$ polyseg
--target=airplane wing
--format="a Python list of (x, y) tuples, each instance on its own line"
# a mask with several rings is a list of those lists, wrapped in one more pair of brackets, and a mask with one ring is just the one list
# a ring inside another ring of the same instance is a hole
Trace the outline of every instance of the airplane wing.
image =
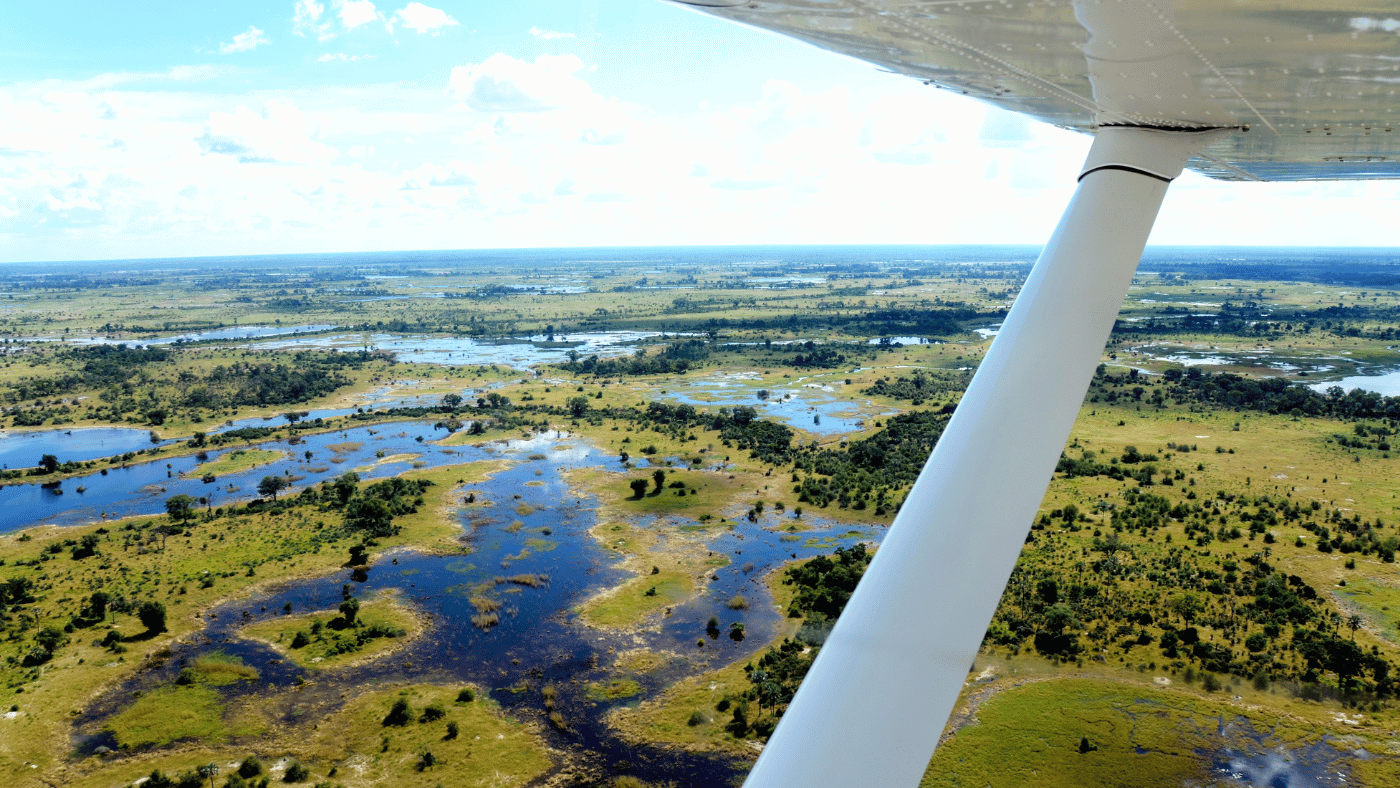
[(782, 33), (1038, 119), (1095, 135), (1076, 192), (878, 552), (745, 783), (752, 788), (917, 785), (949, 717), (1054, 470), (1167, 190), (1186, 166), (1218, 179), (1253, 181), (1389, 178), (1400, 176), (1396, 89), (1400, 89), (1400, 2), (1392, 0), (1341, 8), (1309, 0), (890, 0), (673, 0), (734, 21)]
[(778, 32), (1058, 126), (1089, 132), (1102, 125), (1190, 128), (1230, 126), (1249, 130), (1215, 142), (1190, 160), (1189, 168), (1220, 179), (1277, 181), (1400, 177), (1400, 2), (1339, 5), (1306, 0), (1269, 4), (1246, 0), (1100, 0), (1091, 3), (1062, 0), (754, 0), (674, 0), (738, 22)]

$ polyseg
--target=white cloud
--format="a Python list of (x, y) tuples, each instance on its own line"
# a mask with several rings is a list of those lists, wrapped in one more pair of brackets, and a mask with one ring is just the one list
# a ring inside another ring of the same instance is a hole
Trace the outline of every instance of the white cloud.
[(595, 95), (588, 84), (574, 74), (584, 69), (582, 61), (575, 55), (539, 55), (532, 64), (501, 53), (495, 53), (481, 63), (454, 67), (449, 76), (449, 91), (472, 108), (481, 111), (510, 112), (535, 112), (582, 104)]
[(1392, 18), (1381, 19), (1369, 17), (1357, 17), (1349, 20), (1349, 25), (1354, 31), (1363, 32), (1381, 31), (1394, 33), (1400, 32), (1400, 20)]
[(441, 9), (430, 7), (418, 2), (409, 2), (405, 7), (398, 10), (393, 18), (406, 27), (420, 34), (429, 33), (437, 35), (446, 27), (459, 26), (459, 22)]
[(332, 25), (330, 21), (320, 22), (325, 9), (324, 4), (311, 0), (298, 0), (294, 8), (293, 29), (295, 34), (304, 37), (315, 37), (319, 40), (325, 40), (334, 37), (330, 30)]
[(352, 29), (381, 20), (382, 16), (377, 10), (372, 0), (333, 0), (333, 7), (337, 9), (341, 23), (348, 29)]
[(266, 33), (251, 25), (247, 31), (234, 36), (231, 42), (219, 44), (219, 50), (221, 54), (229, 54), (250, 51), (261, 45), (271, 43)]
[(446, 167), (430, 163), (422, 166), (408, 173), (402, 188), (406, 190), (419, 190), (429, 188), (454, 187), (473, 187), (478, 183), (469, 166), (461, 162), (454, 162)]
[(206, 153), (235, 156), (239, 163), (323, 164), (336, 157), (338, 151), (318, 140), (319, 130), (316, 123), (288, 101), (269, 100), (260, 113), (255, 113), (241, 105), (233, 112), (212, 112), (204, 127), (204, 133), (197, 140)]
[(543, 29), (532, 26), (528, 32), (532, 36), (545, 40), (572, 39), (576, 38), (576, 34), (571, 32), (562, 32)]
[(345, 53), (325, 53), (317, 58), (317, 62), (348, 61), (357, 61), (371, 59), (376, 56), (367, 54), (363, 55), (349, 55)]

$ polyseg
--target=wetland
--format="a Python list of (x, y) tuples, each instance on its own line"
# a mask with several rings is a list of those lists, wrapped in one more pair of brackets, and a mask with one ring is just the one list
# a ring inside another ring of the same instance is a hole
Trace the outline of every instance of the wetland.
[[(157, 770), (178, 779), (213, 761), (231, 775), (251, 756), (271, 778), (320, 784), (737, 785), (768, 736), (974, 371), (1028, 269), (1020, 251), (988, 249), (969, 262), (956, 251), (791, 250), (784, 259), (697, 251), (584, 264), (560, 251), (514, 261), (465, 254), (424, 264), (359, 256), (345, 269), (293, 266), (271, 279), (259, 266), (222, 262), (7, 271), (0, 330), (0, 635), (4, 651), (0, 768), (16, 784), (129, 785)], [(1129, 768), (1155, 785), (1389, 785), (1397, 778), (1395, 571), (1399, 402), (1389, 399), (1399, 295), (1361, 259), (1357, 283), (1310, 280), (1265, 255), (1247, 265), (1173, 252), (1146, 259), (925, 785), (1106, 784)], [(182, 309), (151, 309), (179, 293)]]

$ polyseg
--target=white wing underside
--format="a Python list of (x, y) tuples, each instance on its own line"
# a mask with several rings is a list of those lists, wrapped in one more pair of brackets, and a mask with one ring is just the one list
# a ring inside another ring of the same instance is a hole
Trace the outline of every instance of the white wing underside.
[(1090, 133), (1101, 126), (1122, 125), (1178, 129), (1249, 128), (1212, 144), (1187, 167), (1221, 180), (1281, 180), (1400, 178), (1400, 2), (1332, 6), (1321, 2), (1232, 2), (1228, 0), (1083, 0), (1001, 0), (995, 3), (958, 0), (676, 0), (723, 17), (797, 38), (1056, 125)]

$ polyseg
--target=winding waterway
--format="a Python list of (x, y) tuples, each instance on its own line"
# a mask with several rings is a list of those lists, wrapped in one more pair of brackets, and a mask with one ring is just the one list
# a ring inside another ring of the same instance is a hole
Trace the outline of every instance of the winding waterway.
[[(531, 439), (488, 443), (434, 460), (507, 459), (515, 464), (470, 489), (494, 505), (470, 507), (459, 514), (468, 555), (428, 555), (402, 550), (378, 559), (362, 580), (348, 572), (285, 583), (255, 598), (227, 603), (206, 615), (207, 628), (189, 642), (176, 645), (165, 665), (125, 682), (90, 707), (78, 722), (80, 750), (113, 744), (101, 729), (104, 719), (130, 702), (131, 693), (173, 681), (182, 664), (214, 650), (235, 654), (262, 672), (258, 683), (220, 689), (228, 697), (252, 695), (286, 722), (339, 707), (347, 690), (376, 682), (471, 682), (485, 688), (512, 717), (544, 719), (546, 712), (539, 688), (550, 684), (558, 689), (557, 707), (569, 725), (565, 732), (542, 725), (552, 745), (603, 774), (630, 773), (648, 780), (676, 780), (686, 784), (725, 785), (748, 767), (724, 757), (634, 745), (620, 739), (602, 718), (617, 703), (634, 703), (653, 696), (676, 679), (751, 656), (774, 637), (780, 618), (762, 577), (788, 560), (829, 552), (836, 546), (880, 539), (881, 529), (840, 527), (818, 520), (804, 520), (806, 530), (796, 535), (777, 528), (792, 517), (778, 514), (716, 526), (701, 532), (710, 550), (732, 560), (703, 581), (703, 592), (632, 633), (587, 627), (573, 610), (598, 590), (616, 585), (626, 575), (615, 566), (622, 556), (600, 546), (588, 531), (596, 522), (595, 501), (572, 490), (565, 478), (567, 470), (615, 464), (617, 459), (567, 435), (547, 434)], [(316, 672), (299, 669), (266, 645), (238, 637), (243, 625), (279, 616), (287, 603), (295, 613), (334, 608), (347, 582), (361, 598), (391, 590), (430, 618), (428, 632), (402, 651), (360, 666)], [(665, 666), (654, 672), (625, 674), (641, 686), (640, 695), (612, 702), (588, 697), (587, 684), (617, 678), (612, 666), (617, 653), (642, 647), (667, 655)], [(493, 585), (503, 605), (500, 625), (485, 631), (472, 626), (470, 597)], [(711, 615), (744, 625), (746, 639), (706, 635), (706, 622)], [(548, 583), (534, 587), (496, 582), (495, 577), (521, 574), (548, 576)], [(739, 593), (752, 601), (746, 610), (728, 610), (724, 602)], [(385, 440), (412, 444), (422, 425)], [(285, 692), (304, 676), (312, 680), (295, 693)], [(688, 519), (677, 523), (693, 532), (702, 526)]]

